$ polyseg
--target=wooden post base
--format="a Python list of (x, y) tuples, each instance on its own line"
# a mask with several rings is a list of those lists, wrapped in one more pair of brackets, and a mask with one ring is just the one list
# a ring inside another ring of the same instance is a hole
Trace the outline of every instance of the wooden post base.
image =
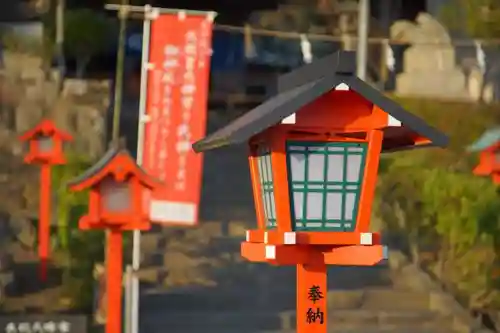
[(107, 310), (106, 333), (121, 333), (121, 326), (122, 320), (121, 316), (122, 312), (122, 231), (115, 229), (111, 229), (109, 233), (107, 248), (107, 254), (106, 258), (107, 262), (107, 272), (106, 281), (107, 285), (106, 289), (107, 295)]
[(296, 317), (297, 333), (327, 333), (327, 275), (326, 266), (322, 253), (316, 253), (310, 257), (312, 259), (310, 263), (297, 265), (297, 310)]

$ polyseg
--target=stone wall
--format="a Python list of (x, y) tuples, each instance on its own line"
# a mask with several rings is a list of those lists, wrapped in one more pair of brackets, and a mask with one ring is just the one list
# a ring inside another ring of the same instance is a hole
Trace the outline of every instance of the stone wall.
[(8, 212), (13, 215), (35, 216), (37, 210), (38, 200), (38, 169), (33, 166), (27, 166), (22, 163), (22, 158), (25, 151), (18, 139), (21, 134), (35, 125), (43, 118), (48, 118), (54, 120), (58, 126), (72, 134), (75, 138), (74, 142), (68, 144), (68, 149), (78, 153), (83, 153), (92, 158), (96, 158), (101, 155), (105, 148), (104, 139), (104, 114), (108, 104), (110, 84), (106, 81), (93, 81), (65, 80), (61, 94), (57, 93), (56, 76), (47, 77), (42, 68), (42, 58), (6, 51), (3, 56), (4, 66), (0, 70), (0, 153), (1, 157), (0, 168), (0, 211)]
[(35, 125), (43, 118), (53, 119), (59, 127), (71, 133), (75, 138), (68, 148), (76, 152), (84, 153), (93, 158), (98, 157), (104, 151), (104, 113), (107, 108), (110, 84), (106, 81), (89, 81), (83, 82), (72, 80), (65, 81), (61, 95), (57, 93), (56, 76), (48, 78), (42, 69), (42, 60), (38, 57), (4, 51), (3, 57), (3, 67), (0, 67), (0, 273), (0, 304), (2, 301), (4, 288), (12, 278), (11, 264), (35, 261), (36, 255), (33, 250), (36, 236), (32, 220), (38, 215), (39, 171), (38, 167), (24, 164), (22, 158), (26, 151), (17, 138), (21, 134)]
[(65, 80), (62, 93), (58, 97), (55, 75), (51, 78), (47, 78), (42, 68), (42, 58), (14, 53), (6, 51), (4, 55), (4, 68), (0, 70), (1, 97), (0, 102), (0, 150), (10, 150), (15, 156), (21, 153), (19, 145), (13, 145), (17, 136), (30, 128), (45, 117), (55, 120), (59, 127), (66, 130), (75, 136), (75, 142), (72, 148), (90, 155), (92, 157), (98, 157), (104, 150), (104, 113), (107, 108), (110, 85), (108, 81), (93, 81)]

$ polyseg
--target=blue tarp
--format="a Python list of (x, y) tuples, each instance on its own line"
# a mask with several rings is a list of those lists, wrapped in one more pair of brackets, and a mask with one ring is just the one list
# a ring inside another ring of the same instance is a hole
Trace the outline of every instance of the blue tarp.
[[(214, 70), (232, 70), (244, 67), (247, 64), (254, 64), (274, 66), (292, 67), (296, 67), (302, 64), (302, 56), (299, 39), (287, 39), (265, 36), (254, 36), (252, 40), (253, 48), (251, 57), (245, 58), (244, 36), (240, 33), (233, 33), (222, 31), (214, 31), (212, 41), (212, 45), (213, 53), (211, 61), (211, 68)], [(329, 54), (339, 49), (339, 43), (326, 42), (320, 41), (311, 41), (313, 57), (319, 58)], [(131, 57), (140, 56), (142, 45), (142, 33), (135, 33), (129, 35), (127, 39), (127, 52)]]

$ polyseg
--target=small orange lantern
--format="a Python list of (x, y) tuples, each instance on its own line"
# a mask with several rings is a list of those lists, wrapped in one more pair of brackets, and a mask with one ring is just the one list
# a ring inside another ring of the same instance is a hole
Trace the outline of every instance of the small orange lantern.
[(41, 166), (40, 187), (40, 193), (38, 239), (38, 249), (40, 261), (40, 277), (42, 281), (46, 280), (47, 270), (47, 262), (49, 255), (51, 207), (51, 165), (57, 165), (66, 163), (63, 151), (63, 145), (65, 141), (70, 141), (73, 139), (71, 135), (56, 128), (54, 123), (49, 120), (44, 120), (32, 129), (24, 133), (19, 139), (23, 142), (28, 142), (29, 146), (29, 151), (24, 160), (27, 164), (38, 164)]
[(193, 149), (198, 152), (247, 142), (249, 146), (249, 160), (257, 217), (258, 229), (247, 231), (246, 241), (241, 244), (241, 255), (250, 261), (297, 266), (297, 328), (299, 332), (327, 332), (326, 325), (326, 265), (375, 265), (387, 257), (387, 248), (381, 245), (380, 234), (370, 232), (370, 218), (380, 154), (385, 152), (433, 146), (446, 146), (448, 138), (355, 76), (355, 52), (339, 52), (284, 75), (278, 80), (278, 94), (221, 129), (194, 144)]
[(54, 123), (49, 120), (44, 120), (32, 129), (24, 133), (19, 139), (24, 142), (29, 142), (29, 151), (25, 158), (25, 162), (29, 164), (55, 165), (67, 163), (66, 162), (63, 151), (63, 145), (65, 141), (72, 141), (73, 139), (71, 135), (56, 128)]
[(121, 289), (122, 273), (122, 232), (129, 230), (146, 230), (150, 228), (150, 223), (148, 212), (149, 194), (159, 183), (143, 171), (122, 145), (109, 150), (102, 159), (78, 178), (70, 182), (69, 186), (72, 191), (90, 190), (89, 199), (89, 209), (88, 214), (80, 219), (79, 224), (80, 229), (86, 230), (91, 229), (110, 229), (107, 247), (107, 275), (106, 280), (107, 286), (108, 316), (106, 324), (106, 333), (113, 333), (121, 332), (121, 317), (122, 293)]
[(479, 164), (474, 168), (473, 173), (479, 176), (490, 176), (495, 184), (500, 184), (500, 128), (497, 128), (488, 130), (475, 142), (466, 149), (470, 152), (479, 152)]

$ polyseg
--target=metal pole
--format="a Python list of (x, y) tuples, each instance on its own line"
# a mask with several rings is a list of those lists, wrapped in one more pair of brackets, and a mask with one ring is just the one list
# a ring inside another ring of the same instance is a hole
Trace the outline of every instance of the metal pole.
[[(123, 76), (125, 56), (126, 38), (126, 27), (128, 12), (126, 5), (128, 4), (128, 0), (122, 0), (123, 9), (118, 12), (118, 16), (120, 21), (119, 38), (118, 45), (117, 58), (114, 95), (113, 108), (113, 118), (112, 137), (112, 141), (114, 144), (118, 144), (120, 135), (120, 117), (122, 100), (123, 82)], [(111, 233), (108, 228), (106, 231), (106, 247), (110, 246)], [(105, 257), (106, 269), (110, 264), (108, 255), (109, 251), (105, 251)], [(110, 272), (106, 271), (106, 276), (108, 280)], [(106, 322), (109, 322), (109, 314), (106, 319)], [(110, 311), (108, 304), (107, 313)], [(107, 292), (109, 296), (109, 291), (107, 288)], [(120, 300), (120, 305), (122, 304)]]
[(123, 76), (125, 56), (126, 36), (126, 26), (128, 14), (128, 0), (122, 0), (122, 5), (119, 9), (118, 14), (120, 21), (118, 48), (115, 83), (113, 117), (112, 138), (114, 142), (118, 142), (120, 133), (120, 117), (122, 100), (123, 80)]
[(133, 270), (131, 266), (127, 264), (124, 282), (123, 286), (125, 290), (125, 298), (124, 321), (124, 333), (131, 333), (131, 319), (130, 317), (132, 313), (131, 308), (132, 310), (132, 284)]
[(65, 0), (58, 0), (56, 10), (56, 47), (57, 59), (59, 71), (59, 75), (57, 83), (58, 93), (60, 93), (62, 89), (65, 75), (65, 69), (64, 46), (64, 33), (65, 27), (64, 20), (65, 4)]
[[(143, 161), (144, 129), (147, 120), (146, 113), (147, 91), (148, 71), (151, 19), (151, 14), (155, 9), (148, 5), (144, 6), (145, 15), (143, 25), (142, 55), (141, 64), (140, 93), (138, 131), (137, 154), (137, 161), (138, 165), (142, 165)], [(130, 333), (139, 333), (139, 291), (140, 287), (137, 273), (140, 267), (141, 249), (141, 230), (133, 230), (133, 239), (132, 268), (134, 273), (132, 279), (131, 302), (130, 326), (131, 330)]]
[(369, 0), (359, 0), (358, 15), (358, 34), (357, 57), (357, 75), (361, 80), (366, 80), (367, 64), (368, 33), (369, 29), (369, 19), (370, 5)]

